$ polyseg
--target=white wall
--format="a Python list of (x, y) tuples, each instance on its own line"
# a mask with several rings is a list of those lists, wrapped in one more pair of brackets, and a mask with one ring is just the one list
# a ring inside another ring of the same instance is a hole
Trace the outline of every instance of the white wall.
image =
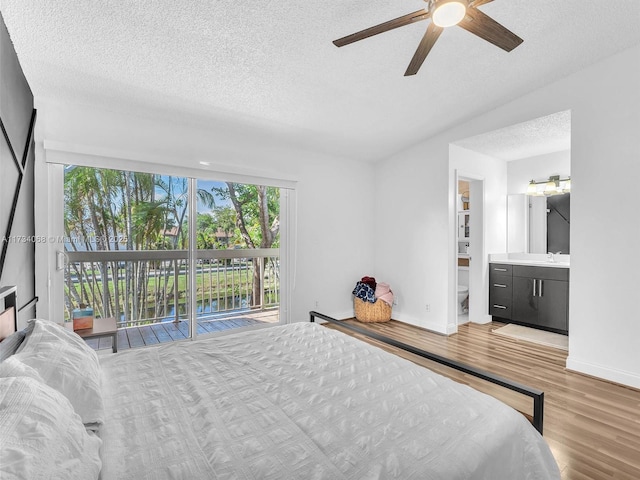
[[(379, 165), (376, 180), (377, 189), (386, 193), (376, 198), (376, 212), (388, 221), (377, 229), (378, 237), (383, 232), (393, 232), (396, 241), (381, 240), (376, 246), (376, 273), (395, 282), (396, 292), (403, 302), (393, 315), (397, 318), (445, 333), (453, 301), (450, 297), (452, 251), (447, 213), (453, 209), (452, 183), (448, 175), (448, 145), (457, 140), (565, 110), (572, 111), (572, 135), (571, 156), (572, 196), (570, 314), (570, 352), (567, 364), (569, 368), (634, 386), (640, 388), (640, 356), (637, 352), (640, 325), (636, 299), (640, 286), (640, 257), (612, 244), (615, 239), (640, 239), (640, 222), (628, 221), (637, 217), (637, 181), (640, 176), (640, 79), (640, 46), (636, 46), (455, 127), (386, 160)], [(600, 195), (603, 178), (616, 177), (616, 194)], [(424, 312), (427, 301), (432, 304), (431, 312)]]
[[(377, 170), (377, 192), (385, 192), (376, 196), (376, 211), (378, 218), (385, 219), (376, 223), (376, 270), (378, 277), (392, 285), (397, 299), (393, 318), (442, 333), (454, 333), (458, 327), (455, 314), (456, 302), (456, 227), (455, 170), (459, 168), (462, 176), (487, 179), (488, 185), (485, 189), (485, 236), (485, 251), (472, 256), (486, 258), (486, 253), (506, 249), (506, 163), (456, 146), (451, 147), (451, 165), (449, 165), (450, 145), (440, 135), (430, 140), (380, 163)], [(467, 137), (462, 134), (451, 140), (457, 140)], [(480, 296), (480, 301), (488, 301)], [(477, 317), (475, 321), (483, 321)]]
[[(366, 201), (373, 198), (373, 168), (368, 164), (306, 151), (284, 144), (269, 136), (252, 131), (229, 131), (229, 126), (219, 129), (217, 125), (171, 123), (166, 120), (53, 102), (38, 99), (39, 126), (36, 133), (38, 201), (36, 208), (38, 235), (57, 234), (50, 220), (49, 182), (60, 182), (54, 169), (45, 166), (47, 160), (79, 161), (105, 167), (144, 167), (174, 174), (212, 176), (211, 168), (234, 174), (258, 176), (277, 184), (279, 178), (296, 187), (293, 207), (295, 228), (291, 236), (294, 252), (291, 266), (293, 285), (291, 308), (293, 321), (308, 321), (308, 311), (313, 309), (342, 318), (353, 315), (351, 291), (359, 278), (373, 271), (373, 209), (363, 207)], [(55, 318), (57, 312), (47, 311), (44, 307), (50, 303), (48, 279), (55, 263), (51, 253), (44, 247), (39, 253), (38, 293), (43, 308), (39, 310), (40, 315)], [(215, 162), (217, 167), (203, 167), (198, 163), (202, 160)]]
[(562, 179), (571, 176), (571, 150), (566, 150), (507, 162), (507, 194), (514, 194), (526, 193), (528, 185), (531, 180), (540, 181), (546, 180), (553, 175), (560, 175)]
[[(640, 167), (640, 47), (636, 47), (585, 71), (581, 82), (575, 82), (571, 93), (572, 111), (572, 163), (571, 246), (570, 355), (566, 365), (570, 368), (640, 388), (640, 357), (638, 346), (640, 331), (637, 297), (640, 290), (640, 257), (616, 246), (616, 241), (634, 241), (637, 247), (640, 236), (640, 222), (628, 220), (638, 218), (637, 192)], [(613, 175), (615, 179), (615, 194), (602, 194), (602, 182)]]
[[(456, 203), (449, 191), (456, 188), (449, 176), (449, 144), (436, 138), (400, 153), (388, 160), (380, 163), (376, 171), (376, 195), (374, 207), (378, 221), (375, 225), (376, 248), (375, 261), (377, 278), (392, 285), (397, 304), (394, 308), (393, 318), (436, 331), (446, 332), (449, 309), (447, 304), (448, 272), (453, 260), (446, 254), (450, 246), (449, 221), (449, 212), (456, 208)], [(430, 311), (426, 311), (426, 304), (430, 304)]]

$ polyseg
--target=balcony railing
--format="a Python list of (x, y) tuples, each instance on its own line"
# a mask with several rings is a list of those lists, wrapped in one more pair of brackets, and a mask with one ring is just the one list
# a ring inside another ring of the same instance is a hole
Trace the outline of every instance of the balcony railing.
[[(67, 260), (65, 271), (65, 320), (71, 319), (71, 312), (82, 303), (93, 307), (95, 317), (116, 317), (119, 328), (168, 321), (179, 321), (189, 317), (189, 303), (188, 250), (142, 251), (98, 251), (66, 252)], [(233, 250), (198, 250), (196, 258), (196, 309), (198, 318), (213, 317), (238, 311), (261, 310), (279, 307), (279, 249), (237, 249)]]

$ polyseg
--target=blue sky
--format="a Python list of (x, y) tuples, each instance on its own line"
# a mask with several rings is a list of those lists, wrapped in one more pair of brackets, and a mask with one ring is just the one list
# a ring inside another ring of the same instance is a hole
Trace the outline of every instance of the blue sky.
[[(197, 188), (203, 189), (208, 191), (212, 191), (211, 188), (214, 187), (226, 187), (226, 184), (224, 182), (211, 180), (204, 180), (198, 179), (197, 184)], [(226, 206), (230, 206), (231, 202), (228, 200), (223, 200), (213, 192), (214, 193), (216, 206), (221, 207)], [(207, 210), (205, 206), (198, 203), (198, 211), (202, 212)]]
[[(220, 207), (223, 206), (231, 206), (231, 201), (222, 199), (211, 190), (214, 187), (224, 187), (226, 186), (225, 182), (213, 180), (208, 180), (198, 179), (197, 183), (197, 187), (208, 191), (214, 193), (216, 206)], [(204, 212), (208, 209), (205, 206), (199, 203), (198, 208), (198, 212)], [(65, 165), (65, 173), (75, 168), (75, 165)], [(180, 177), (174, 177), (174, 185), (177, 186), (180, 184)], [(164, 181), (168, 181), (169, 176), (161, 175), (161, 177)], [(158, 190), (156, 190), (160, 193), (165, 193)]]

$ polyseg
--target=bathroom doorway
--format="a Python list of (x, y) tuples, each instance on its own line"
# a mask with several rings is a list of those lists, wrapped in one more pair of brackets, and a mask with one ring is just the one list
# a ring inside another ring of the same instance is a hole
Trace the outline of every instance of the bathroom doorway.
[(484, 180), (460, 173), (457, 178), (456, 211), (457, 232), (456, 237), (456, 310), (457, 326), (467, 323), (472, 319), (478, 321), (483, 311), (483, 291), (481, 279), (482, 272), (476, 267), (481, 267), (484, 247), (483, 242)]
[[(507, 240), (513, 233), (508, 231), (507, 216), (507, 194), (525, 194), (531, 179), (541, 180), (552, 175), (569, 176), (570, 170), (564, 166), (570, 166), (571, 128), (571, 111), (565, 111), (458, 140), (449, 145), (450, 198), (449, 202), (450, 224), (450, 260), (448, 333), (457, 332), (457, 293), (458, 267), (457, 208), (458, 180), (470, 179), (469, 224), (469, 307), (468, 318), (470, 323), (487, 323), (492, 321), (488, 306), (488, 253), (501, 253), (507, 251)], [(474, 200), (474, 190), (480, 192), (478, 201)]]
[(470, 209), (471, 205), (470, 198), (470, 180), (463, 178), (459, 178), (457, 184), (457, 201), (456, 205), (457, 211), (457, 303), (457, 325), (468, 323), (469, 319), (468, 311), (469, 303), (469, 278), (470, 256), (470, 222), (471, 216)]

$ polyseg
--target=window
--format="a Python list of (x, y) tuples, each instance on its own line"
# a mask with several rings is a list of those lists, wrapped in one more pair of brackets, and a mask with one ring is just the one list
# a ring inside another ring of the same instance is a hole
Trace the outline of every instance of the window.
[(120, 329), (120, 348), (158, 343), (240, 327), (278, 322), (280, 301), (280, 219), (281, 189), (274, 187), (77, 166), (65, 166), (64, 174), (65, 319), (70, 320), (73, 310), (84, 304), (91, 306), (98, 317), (115, 317)]

